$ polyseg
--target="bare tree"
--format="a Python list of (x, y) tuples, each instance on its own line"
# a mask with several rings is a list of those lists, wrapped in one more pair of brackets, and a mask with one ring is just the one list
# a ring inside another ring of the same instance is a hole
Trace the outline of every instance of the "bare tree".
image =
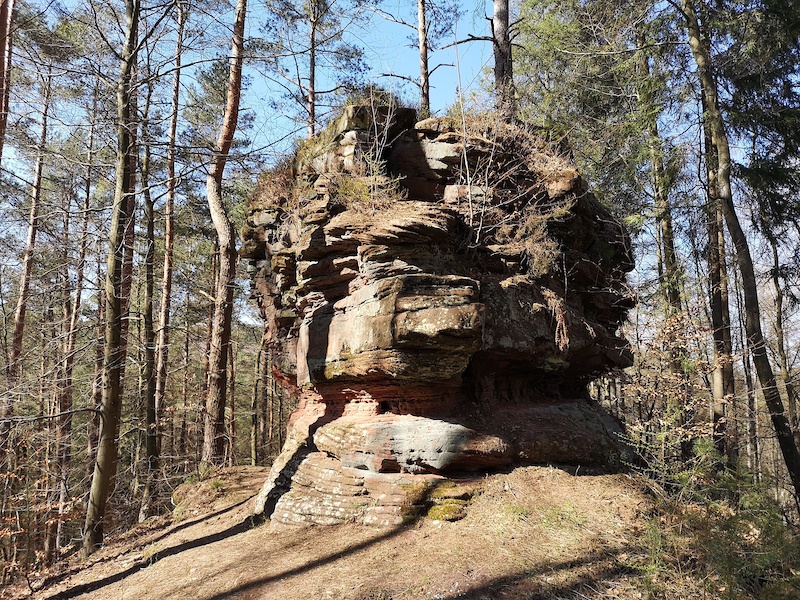
[[(174, 71), (168, 139), (167, 160), (168, 179), (165, 207), (164, 260), (161, 286), (162, 290), (157, 329), (156, 388), (155, 393), (156, 423), (157, 427), (163, 417), (165, 407), (170, 325), (170, 311), (172, 290), (175, 235), (175, 201), (178, 184), (176, 173), (176, 142), (179, 111), (181, 76), (181, 66), (183, 47), (183, 37), (187, 16), (187, 12), (184, 0), (175, 0), (177, 12), (177, 36), (175, 48)], [(161, 435), (157, 428), (157, 441), (159, 454), (161, 449)]]
[(52, 66), (43, 76), (42, 111), (39, 143), (37, 149), (34, 177), (30, 192), (30, 213), (28, 221), (27, 239), (22, 261), (22, 272), (20, 278), (19, 292), (14, 316), (12, 341), (8, 367), (8, 375), (12, 383), (18, 379), (23, 343), (23, 338), (34, 253), (39, 224), (39, 216), (42, 193), (42, 189), (45, 149), (48, 133), (48, 115), (50, 107), (52, 76)]
[(83, 553), (87, 557), (103, 543), (104, 521), (107, 502), (116, 473), (118, 457), (118, 436), (121, 413), (123, 363), (125, 354), (122, 334), (125, 308), (123, 273), (126, 231), (132, 218), (131, 201), (135, 195), (135, 172), (132, 158), (135, 154), (135, 116), (132, 105), (133, 93), (132, 78), (137, 59), (140, 0), (125, 0), (125, 39), (120, 57), (120, 72), (116, 87), (117, 132), (116, 183), (112, 210), (105, 287), (105, 304), (106, 310), (100, 431), (83, 535)]
[(206, 181), (207, 199), (219, 246), (218, 258), (219, 270), (215, 294), (215, 304), (210, 343), (208, 389), (206, 397), (202, 459), (203, 463), (217, 463), (223, 458), (225, 449), (225, 429), (224, 425), (227, 384), (228, 354), (230, 352), (234, 283), (236, 264), (235, 232), (226, 210), (222, 195), (222, 184), (223, 174), (238, 122), (242, 77), (246, 0), (237, 0), (234, 24), (226, 105), (222, 125), (213, 152), (211, 165)]
[(494, 61), (494, 76), (497, 107), (503, 117), (510, 120), (515, 114), (515, 91), (513, 77), (513, 67), (509, 0), (493, 0), (493, 15), (491, 20)]
[(14, 0), (0, 0), (0, 158), (1, 160), (8, 118), (10, 87), (11, 64), (13, 32), (13, 26)]

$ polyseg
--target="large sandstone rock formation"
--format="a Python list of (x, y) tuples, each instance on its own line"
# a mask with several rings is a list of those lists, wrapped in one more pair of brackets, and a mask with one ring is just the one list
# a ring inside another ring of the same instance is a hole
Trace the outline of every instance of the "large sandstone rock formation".
[(430, 491), (449, 478), (519, 464), (551, 463), (603, 467), (618, 463), (622, 452), (615, 423), (587, 398), (586, 383), (611, 368), (629, 365), (629, 354), (617, 331), (629, 305), (623, 276), (632, 266), (626, 233), (589, 191), (567, 156), (531, 130), (482, 118), (463, 126), (451, 119), (429, 119), (415, 124), (413, 111), (361, 107), (350, 108), (319, 137), (300, 148), (292, 169), (270, 175), (252, 204), (242, 255), (251, 261), (255, 294), (266, 322), (265, 334), (276, 356), (273, 375), (300, 403), (291, 418), (286, 443), (257, 502), (256, 511), (282, 523), (396, 523), (430, 500)]

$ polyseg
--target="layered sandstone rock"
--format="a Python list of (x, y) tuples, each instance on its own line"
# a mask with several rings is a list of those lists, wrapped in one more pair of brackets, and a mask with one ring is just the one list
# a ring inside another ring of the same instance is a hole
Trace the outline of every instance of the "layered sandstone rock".
[(617, 331), (631, 300), (625, 294), (624, 275), (632, 266), (626, 233), (586, 188), (567, 156), (528, 128), (485, 120), (462, 127), (449, 119), (431, 119), (415, 124), (412, 111), (351, 107), (319, 137), (300, 149), (291, 174), (272, 174), (252, 204), (242, 254), (250, 261), (256, 296), (266, 323), (265, 333), (276, 357), (274, 376), (300, 403), (290, 421), (287, 441), (258, 500), (256, 511), (286, 524), (355, 521), (378, 524), (397, 523), (430, 500), (423, 500), (446, 480), (518, 464), (553, 463), (602, 467), (618, 463), (622, 452), (615, 423), (588, 399), (586, 384), (600, 373), (629, 364), (629, 355)]

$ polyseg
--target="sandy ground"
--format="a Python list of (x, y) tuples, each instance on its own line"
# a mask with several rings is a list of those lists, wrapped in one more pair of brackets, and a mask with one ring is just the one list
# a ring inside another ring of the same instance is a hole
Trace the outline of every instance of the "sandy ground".
[(253, 497), (266, 477), (266, 469), (241, 466), (179, 490), (181, 523), (155, 520), (112, 541), (85, 564), (74, 563), (35, 594), (18, 587), (13, 597), (45, 598), (162, 599), (278, 599), (385, 600), (399, 598), (547, 599), (552, 598), (645, 598), (647, 557), (644, 534), (653, 505), (640, 480), (624, 475), (574, 476), (554, 468), (530, 467), (484, 478), (463, 520), (445, 523), (423, 518), (398, 528), (380, 529), (351, 525), (305, 528), (277, 528), (268, 523), (252, 527), (249, 519)]

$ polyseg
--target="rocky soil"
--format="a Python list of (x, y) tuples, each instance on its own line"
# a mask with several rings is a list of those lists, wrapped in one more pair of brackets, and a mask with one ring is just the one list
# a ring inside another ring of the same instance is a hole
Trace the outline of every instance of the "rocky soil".
[[(252, 509), (252, 499), (242, 504), (242, 497), (254, 498), (266, 473), (262, 468), (240, 468), (223, 471), (202, 482), (188, 484), (179, 491), (178, 517), (185, 520), (168, 523), (154, 520), (114, 539), (86, 565), (76, 562), (51, 575), (47, 587), (34, 593), (22, 586), (3, 592), (3, 597), (43, 599), (67, 598), (208, 600), (219, 599), (375, 600), (436, 598), (537, 599), (576, 598), (647, 598), (649, 589), (666, 590), (668, 598), (707, 597), (689, 575), (678, 577), (663, 567), (662, 549), (651, 546), (648, 536), (654, 504), (642, 481), (629, 475), (572, 475), (559, 469), (528, 467), (471, 481), (469, 494), (461, 496), (453, 487), (446, 496), (468, 498), (462, 505), (465, 516), (456, 523), (435, 519), (435, 512), (409, 519), (405, 524), (384, 529), (348, 523), (327, 527), (291, 527), (268, 522), (252, 528), (247, 521)], [(33, 578), (30, 584), (41, 587), (43, 579)]]

